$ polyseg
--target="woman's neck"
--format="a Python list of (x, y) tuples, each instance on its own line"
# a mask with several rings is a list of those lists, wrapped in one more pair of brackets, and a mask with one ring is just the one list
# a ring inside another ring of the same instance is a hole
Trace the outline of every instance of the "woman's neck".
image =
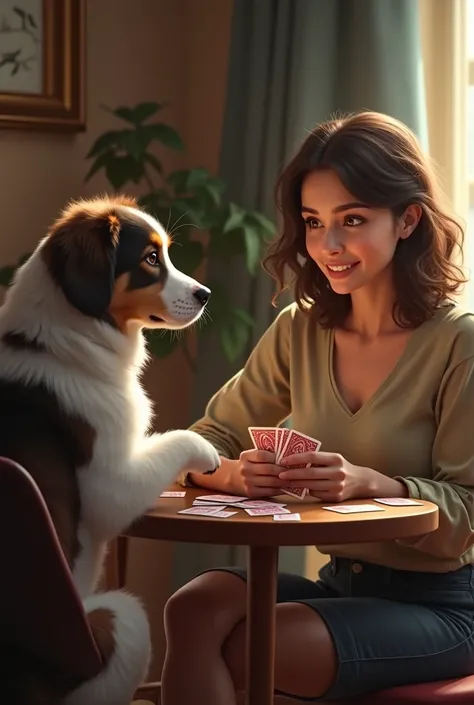
[(386, 280), (370, 287), (365, 287), (351, 294), (351, 309), (345, 325), (346, 330), (353, 332), (366, 341), (370, 341), (382, 336), (401, 331), (393, 318), (393, 310), (395, 302), (395, 293), (391, 281)]

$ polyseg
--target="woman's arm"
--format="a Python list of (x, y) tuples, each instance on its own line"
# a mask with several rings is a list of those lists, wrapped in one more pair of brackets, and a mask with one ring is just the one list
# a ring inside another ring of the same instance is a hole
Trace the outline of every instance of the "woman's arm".
[(291, 414), (291, 401), (289, 376), (290, 354), (290, 336), (295, 307), (291, 306), (284, 309), (263, 335), (251, 354), (244, 368), (223, 386), (211, 399), (206, 408), (204, 416), (193, 424), (190, 429), (200, 434), (215, 447), (224, 460), (220, 468), (212, 475), (183, 474), (180, 479), (181, 484), (196, 484), (201, 487), (223, 491), (231, 481), (232, 471), (236, 466), (231, 459), (237, 461), (242, 451), (252, 446), (248, 430), (248, 426), (276, 426)]
[(441, 386), (435, 409), (438, 426), (432, 453), (433, 479), (412, 477), (395, 479), (405, 484), (409, 497), (434, 502), (439, 508), (439, 529), (423, 536), (397, 540), (401, 544), (411, 546), (419, 550), (441, 558), (460, 558), (474, 543), (474, 357), (469, 357), (456, 364), (446, 373)]

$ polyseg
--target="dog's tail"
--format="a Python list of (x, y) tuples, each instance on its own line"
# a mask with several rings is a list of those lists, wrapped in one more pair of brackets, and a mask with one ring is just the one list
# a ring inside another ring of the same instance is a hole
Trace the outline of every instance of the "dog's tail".
[(92, 632), (102, 657), (104, 665), (99, 674), (92, 679), (81, 684), (64, 699), (65, 705), (129, 705), (137, 688), (144, 679), (148, 669), (151, 651), (149, 624), (145, 611), (138, 599), (122, 591), (117, 591), (94, 595), (84, 600), (84, 607), (87, 613)]
[[(57, 672), (48, 665), (27, 655), (19, 648), (5, 647), (0, 650), (0, 684), (2, 695), (1, 702), (10, 705), (129, 705), (137, 688), (146, 676), (151, 652), (148, 619), (142, 606), (136, 598), (124, 592), (110, 592), (91, 596), (84, 601), (90, 627), (103, 661), (103, 667), (96, 677), (84, 682), (79, 681), (66, 674)], [(47, 635), (45, 635), (45, 649), (47, 642)]]

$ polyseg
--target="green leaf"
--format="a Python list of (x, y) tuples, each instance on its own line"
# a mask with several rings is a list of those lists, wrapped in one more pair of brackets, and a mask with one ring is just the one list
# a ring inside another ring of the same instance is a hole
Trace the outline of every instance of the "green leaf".
[(251, 315), (244, 309), (238, 308), (233, 308), (233, 315), (240, 320), (250, 328), (254, 327), (255, 323)]
[(161, 174), (163, 170), (161, 162), (154, 155), (150, 153), (147, 152), (143, 154), (143, 160), (151, 165), (157, 172)]
[(166, 147), (173, 149), (177, 151), (181, 151), (185, 148), (183, 142), (179, 134), (174, 129), (167, 125), (162, 123), (156, 123), (145, 125), (140, 129), (151, 139), (155, 139), (162, 143)]
[(143, 131), (139, 126), (136, 130), (125, 130), (121, 133), (118, 144), (119, 149), (129, 153), (136, 161), (141, 160), (146, 149), (149, 143), (149, 141)]
[(229, 205), (229, 215), (224, 226), (223, 231), (224, 233), (228, 233), (238, 228), (242, 225), (244, 218), (246, 214), (244, 210), (235, 204), (231, 202)]
[(268, 239), (274, 236), (276, 232), (276, 227), (274, 223), (262, 213), (256, 211), (252, 211), (247, 214), (247, 219), (251, 221), (256, 224), (265, 236), (265, 239)]
[(85, 182), (89, 181), (96, 172), (103, 168), (107, 168), (107, 165), (115, 158), (113, 151), (107, 151), (99, 155), (95, 161), (94, 161), (85, 177)]
[(169, 213), (169, 197), (167, 193), (164, 189), (155, 189), (155, 190), (143, 195), (139, 197), (138, 202), (144, 209), (153, 212), (157, 210), (161, 211), (165, 208)]
[(96, 139), (86, 157), (87, 158), (91, 158), (110, 148), (110, 147), (117, 146), (120, 142), (120, 137), (123, 131), (109, 131), (101, 135)]
[(195, 190), (201, 186), (206, 188), (210, 185), (217, 190), (224, 190), (224, 186), (223, 182), (216, 178), (211, 176), (210, 172), (206, 169), (202, 168), (196, 168), (194, 169), (189, 169), (177, 170), (168, 175), (167, 181), (173, 188), (178, 195), (184, 194)]
[(202, 188), (210, 197), (212, 203), (216, 206), (220, 206), (222, 198), (222, 191), (218, 184), (211, 182), (205, 184)]
[(122, 188), (127, 182), (132, 181), (135, 183), (139, 182), (143, 176), (143, 165), (128, 154), (124, 156), (115, 156), (110, 159), (105, 166), (107, 178), (115, 189), (118, 190)]
[(229, 362), (234, 362), (240, 355), (244, 353), (250, 337), (250, 330), (253, 325), (253, 321), (243, 309), (232, 309), (227, 319), (221, 324), (220, 333), (221, 344), (225, 355)]
[(148, 102), (139, 104), (132, 108), (124, 106), (120, 106), (112, 111), (116, 116), (134, 125), (138, 125), (150, 117), (163, 107), (163, 105), (155, 102)]
[(191, 276), (204, 259), (204, 248), (202, 243), (186, 238), (182, 238), (180, 243), (178, 239), (172, 246), (170, 250), (170, 258), (175, 267), (187, 274)]
[(207, 305), (213, 325), (203, 329), (207, 331), (212, 330), (214, 325), (218, 325), (228, 314), (231, 305), (228, 291), (223, 284), (215, 280), (211, 280), (207, 282), (207, 284), (211, 291), (211, 297), (208, 305)]
[(181, 341), (177, 337), (172, 335), (169, 331), (155, 330), (148, 330), (145, 335), (147, 342), (147, 347), (153, 355), (159, 358), (164, 358), (168, 356), (177, 348)]
[(244, 225), (241, 229), (243, 233), (245, 241), (245, 251), (247, 268), (251, 274), (255, 273), (260, 262), (262, 251), (262, 241), (257, 231), (251, 225)]
[(210, 172), (204, 168), (195, 168), (189, 170), (186, 185), (187, 190), (193, 190), (199, 187), (207, 185), (212, 179)]

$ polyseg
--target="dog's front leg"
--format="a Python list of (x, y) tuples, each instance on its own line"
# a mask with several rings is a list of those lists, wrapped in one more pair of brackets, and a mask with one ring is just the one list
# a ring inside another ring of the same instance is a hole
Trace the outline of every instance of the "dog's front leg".
[(113, 463), (104, 468), (88, 468), (81, 479), (81, 494), (83, 513), (85, 522), (92, 534), (103, 540), (110, 540), (134, 521), (153, 505), (163, 490), (171, 484), (183, 470), (189, 469), (198, 472), (209, 472), (218, 468), (220, 464), (219, 455), (212, 445), (196, 433), (185, 430), (177, 430), (161, 434), (156, 434), (145, 438), (142, 445), (132, 457), (120, 461), (117, 466)]

